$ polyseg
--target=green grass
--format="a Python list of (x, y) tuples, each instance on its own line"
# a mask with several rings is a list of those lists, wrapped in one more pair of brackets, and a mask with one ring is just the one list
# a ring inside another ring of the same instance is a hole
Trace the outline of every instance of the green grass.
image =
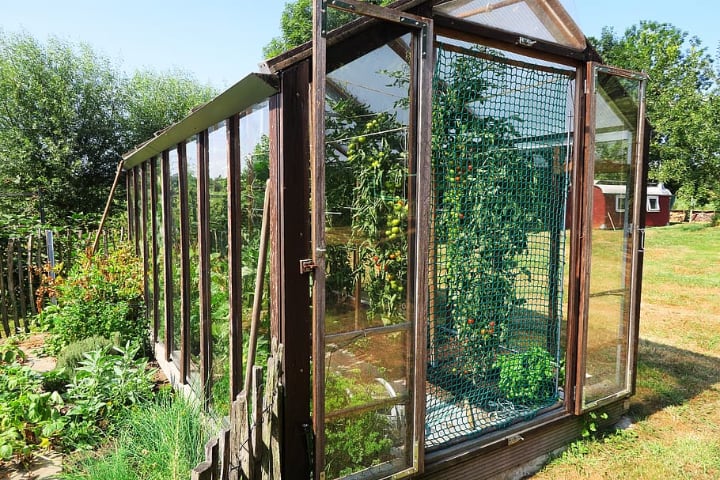
[(563, 455), (551, 462), (533, 478), (540, 479), (693, 479), (720, 479), (720, 330), (720, 228), (699, 224), (683, 224), (647, 230), (642, 298), (637, 393), (631, 400), (630, 413), (635, 422), (631, 429), (608, 434), (600, 438), (576, 442)]
[(204, 446), (210, 435), (199, 420), (201, 416), (199, 408), (179, 396), (161, 395), (155, 402), (134, 409), (123, 422), (117, 441), (98, 452), (76, 456), (69, 461), (61, 478), (67, 480), (188, 480), (191, 469), (204, 459)]

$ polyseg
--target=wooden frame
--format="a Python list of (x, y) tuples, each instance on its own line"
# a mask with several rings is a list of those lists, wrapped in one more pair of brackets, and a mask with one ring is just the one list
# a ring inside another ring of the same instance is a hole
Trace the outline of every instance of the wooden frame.
[[(583, 261), (581, 268), (579, 310), (577, 321), (578, 328), (574, 398), (574, 414), (579, 415), (585, 412), (614, 402), (632, 394), (635, 383), (636, 354), (638, 341), (639, 303), (638, 279), (642, 263), (640, 243), (640, 238), (644, 233), (644, 226), (640, 227), (640, 221), (644, 221), (646, 189), (640, 182), (647, 177), (646, 166), (647, 155), (644, 149), (646, 142), (644, 114), (645, 110), (644, 94), (646, 75), (621, 69), (603, 66), (589, 61), (586, 66), (585, 79), (585, 115), (584, 176), (582, 213)], [(628, 285), (629, 290), (626, 300), (630, 302), (627, 323), (626, 339), (627, 343), (626, 388), (585, 405), (583, 391), (585, 382), (589, 333), (590, 303), (590, 277), (592, 257), (592, 188), (594, 181), (595, 142), (596, 130), (596, 78), (598, 72), (639, 81), (639, 99), (633, 164), (635, 169), (632, 174), (635, 191), (635, 198), (630, 222), (632, 229), (629, 246), (631, 257), (629, 262), (625, 261), (630, 273)]]
[[(210, 309), (211, 295), (210, 264), (210, 243), (209, 222), (204, 220), (209, 218), (210, 209), (209, 190), (209, 133), (206, 129), (197, 134), (197, 145), (198, 217), (199, 221), (198, 230), (198, 273), (200, 337), (200, 380), (203, 391), (209, 390), (206, 386), (210, 385), (212, 358), (211, 313)], [(204, 394), (203, 400), (208, 401), (209, 394)]]
[[(384, 42), (370, 47), (366, 44), (360, 51), (335, 48), (340, 52), (353, 52), (339, 63), (349, 62), (405, 33), (413, 33), (411, 73), (410, 143), (408, 148), (410, 175), (415, 177), (415, 183), (409, 188), (408, 201), (415, 200), (415, 212), (409, 214), (409, 235), (408, 270), (416, 275), (408, 280), (408, 299), (412, 299), (408, 314), (408, 323), (415, 333), (406, 354), (406, 364), (412, 372), (412, 397), (409, 401), (412, 430), (405, 444), (412, 449), (411, 467), (393, 473), (393, 478), (400, 478), (420, 472), (423, 464), (421, 459), (424, 441), (424, 422), (425, 402), (415, 400), (425, 396), (425, 370), (424, 366), (426, 335), (428, 260), (422, 252), (427, 250), (430, 219), (430, 136), (420, 134), (422, 128), (429, 129), (431, 122), (431, 85), (434, 60), (432, 52), (433, 24), (432, 19), (352, 0), (330, 4), (335, 8), (380, 20), (373, 25), (384, 33)], [(312, 58), (313, 62), (311, 126), (310, 134), (311, 140), (312, 213), (313, 307), (312, 352), (313, 360), (313, 428), (315, 437), (314, 458), (314, 475), (316, 480), (324, 479), (325, 419), (325, 345), (327, 341), (324, 322), (325, 308), (325, 115), (326, 73), (329, 68), (327, 45), (323, 23), (326, 5), (324, 1), (314, 0), (313, 5), (313, 39)]]
[(150, 299), (148, 275), (149, 271), (149, 263), (150, 247), (148, 239), (148, 221), (149, 217), (148, 206), (148, 200), (150, 197), (148, 190), (148, 184), (147, 179), (150, 169), (146, 161), (138, 167), (141, 171), (141, 187), (142, 207), (141, 211), (142, 221), (142, 249), (143, 271), (143, 296), (146, 307), (145, 315), (146, 323), (152, 316), (147, 306), (151, 305)]
[(242, 190), (239, 127), (239, 115), (235, 114), (226, 120), (227, 155), (228, 221), (228, 231), (229, 301), (230, 305), (229, 314), (230, 330), (229, 367), (231, 400), (235, 399), (243, 387), (242, 362), (242, 345), (243, 339), (242, 324), (242, 238), (240, 233), (241, 217), (241, 196)]

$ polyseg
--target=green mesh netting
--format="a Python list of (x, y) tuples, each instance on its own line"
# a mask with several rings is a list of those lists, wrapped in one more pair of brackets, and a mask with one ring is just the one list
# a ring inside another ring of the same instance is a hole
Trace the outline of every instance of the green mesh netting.
[(568, 140), (568, 100), (571, 96), (572, 78), (565, 72), (549, 68), (532, 68), (520, 62), (503, 60), (483, 52), (448, 45), (439, 47), (433, 85), (433, 154), (434, 210), (430, 266), (431, 278), (426, 444), (432, 446), (500, 427), (533, 415), (560, 400), (560, 324), (562, 316), (562, 272), (565, 240), (564, 229), (567, 183), (565, 169)]

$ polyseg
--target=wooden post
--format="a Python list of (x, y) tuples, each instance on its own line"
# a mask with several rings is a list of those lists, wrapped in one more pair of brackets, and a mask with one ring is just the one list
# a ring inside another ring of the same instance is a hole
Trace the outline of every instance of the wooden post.
[(6, 337), (10, 337), (11, 333), (9, 325), (9, 320), (6, 299), (5, 285), (3, 267), (2, 256), (3, 254), (1, 249), (0, 252), (0, 314), (2, 317), (3, 328)]
[(18, 244), (18, 251), (16, 257), (16, 261), (18, 281), (18, 286), (19, 306), (20, 316), (23, 320), (25, 333), (29, 331), (29, 322), (27, 318), (27, 300), (25, 295), (23, 266), (22, 259), (22, 245)]
[(19, 333), (21, 330), (15, 292), (14, 271), (14, 239), (9, 239), (7, 246), (6, 255), (7, 285), (7, 297), (11, 310), (15, 328), (15, 333)]
[(247, 396), (245, 391), (241, 391), (233, 402), (231, 408), (230, 425), (231, 423), (230, 448), (230, 480), (240, 480), (244, 478), (240, 472), (248, 472), (250, 450), (249, 445), (249, 432), (248, 415)]
[(249, 337), (244, 387), (246, 391), (250, 391), (251, 377), (251, 371), (255, 363), (256, 347), (262, 307), (263, 290), (266, 266), (266, 262), (268, 241), (270, 199), (270, 186), (268, 180), (265, 187), (262, 222), (260, 239), (259, 252), (257, 263), (256, 280), (252, 313), (251, 325)]
[(33, 257), (33, 236), (31, 233), (28, 237), (27, 252), (27, 261), (28, 283), (28, 293), (29, 301), (31, 309), (33, 315), (37, 315), (37, 308), (35, 302), (35, 297), (34, 280), (33, 271), (34, 265), (32, 261)]
[(250, 430), (251, 435), (250, 440), (251, 452), (250, 457), (251, 459), (248, 472), (247, 472), (249, 480), (257, 480), (261, 478), (262, 439), (263, 431), (263, 388), (262, 384), (263, 370), (262, 366), (252, 366), (252, 373), (251, 395), (252, 399), (252, 412)]

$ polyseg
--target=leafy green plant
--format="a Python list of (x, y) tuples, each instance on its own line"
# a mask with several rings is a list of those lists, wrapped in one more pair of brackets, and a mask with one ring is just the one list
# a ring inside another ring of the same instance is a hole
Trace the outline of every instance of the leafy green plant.
[(595, 411), (592, 411), (587, 413), (582, 417), (583, 421), (583, 428), (581, 433), (583, 438), (588, 438), (598, 433), (598, 425), (601, 420), (607, 420), (609, 417), (607, 413), (603, 412), (599, 413)]
[(130, 341), (140, 344), (145, 348), (148, 343), (148, 331), (145, 315), (145, 307), (143, 298), (142, 265), (140, 261), (134, 254), (134, 247), (126, 243), (116, 249), (106, 258), (99, 255), (92, 257), (86, 255), (68, 274), (66, 278), (58, 277), (54, 286), (57, 293), (58, 305), (47, 307), (40, 315), (40, 324), (52, 333), (46, 347), (52, 353), (57, 353), (63, 347), (73, 342), (96, 335), (106, 338), (118, 336), (120, 344)]
[[(346, 417), (331, 421), (326, 426), (326, 461), (325, 471), (328, 478), (337, 478), (369, 466), (378, 464), (391, 459), (392, 431), (389, 418), (373, 410), (356, 416)], [(352, 379), (335, 374), (331, 374), (326, 377), (325, 395), (326, 399), (326, 409), (330, 411), (360, 405), (372, 400), (371, 392), (360, 388)]]
[(17, 337), (8, 337), (4, 343), (0, 344), (0, 364), (3, 363), (24, 362), (26, 358), (25, 352), (19, 347)]
[(111, 354), (108, 348), (86, 353), (75, 371), (66, 393), (66, 402), (70, 405), (67, 413), (70, 423), (63, 439), (64, 444), (79, 448), (93, 445), (97, 443), (102, 432), (120, 419), (128, 405), (140, 404), (152, 398), (153, 379), (154, 371), (147, 368), (147, 358), (136, 359), (141, 346), (128, 344), (124, 349), (113, 347), (120, 355)]
[(56, 368), (63, 369), (74, 370), (81, 361), (85, 358), (84, 355), (89, 352), (107, 349), (113, 345), (113, 342), (105, 338), (95, 335), (72, 343), (64, 348), (57, 357)]
[(507, 399), (525, 405), (540, 405), (553, 398), (555, 394), (555, 385), (558, 368), (552, 356), (543, 347), (535, 346), (524, 352), (498, 356), (493, 366), (500, 369), (498, 386), (500, 390)]
[(15, 363), (0, 363), (0, 460), (16, 459), (21, 462), (27, 462), (32, 456), (33, 452), (39, 448), (46, 448), (56, 443), (66, 423), (60, 412), (63, 401), (57, 392), (43, 392), (41, 386), (41, 375), (28, 367)]

